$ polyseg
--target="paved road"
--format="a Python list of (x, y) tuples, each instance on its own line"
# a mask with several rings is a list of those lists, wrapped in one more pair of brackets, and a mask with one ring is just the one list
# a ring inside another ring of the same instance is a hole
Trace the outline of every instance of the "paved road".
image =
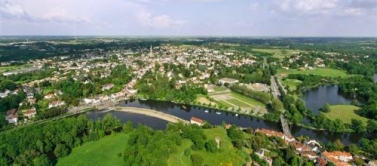
[(271, 81), (271, 87), (272, 93), (275, 98), (279, 98), (281, 95), (280, 90), (279, 92), (279, 88), (274, 77), (275, 76), (271, 76), (270, 83)]
[[(285, 110), (282, 110), (283, 112), (280, 117), (280, 119), (282, 126), (283, 131), (285, 135), (292, 136), (287, 120), (285, 119), (284, 114)], [(279, 97), (281, 96), (281, 92), (280, 94), (279, 88), (274, 77), (275, 76), (271, 76), (271, 86), (272, 92), (275, 98), (279, 99)]]

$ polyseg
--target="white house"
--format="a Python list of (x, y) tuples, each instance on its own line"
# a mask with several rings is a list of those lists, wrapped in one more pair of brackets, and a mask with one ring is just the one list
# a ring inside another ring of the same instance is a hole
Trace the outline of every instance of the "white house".
[(204, 124), (204, 120), (194, 117), (191, 117), (190, 122), (192, 124), (197, 124), (195, 125), (202, 126)]
[(29, 118), (31, 118), (35, 117), (36, 113), (37, 113), (35, 108), (31, 108), (33, 109), (24, 110), (22, 111), (23, 115)]
[(238, 80), (229, 78), (223, 78), (219, 80), (219, 83), (222, 84), (227, 84), (225, 83), (230, 84), (234, 84), (240, 82)]
[(64, 101), (56, 100), (58, 101), (54, 101), (49, 104), (48, 108), (59, 107), (65, 105), (65, 102)]

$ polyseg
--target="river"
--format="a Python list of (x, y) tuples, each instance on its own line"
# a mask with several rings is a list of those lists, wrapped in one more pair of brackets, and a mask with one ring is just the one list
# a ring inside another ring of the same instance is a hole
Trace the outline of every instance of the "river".
[(338, 93), (338, 89), (339, 89), (337, 85), (322, 85), (322, 86), (304, 91), (303, 94), (302, 100), (304, 100), (306, 104), (306, 107), (310, 110), (316, 115), (319, 113), (319, 109), (321, 108), (327, 103), (331, 105), (348, 104), (350, 104), (352, 100), (345, 97)]
[[(242, 115), (237, 116), (233, 113), (223, 112), (220, 114), (216, 114), (217, 110), (213, 109), (209, 109), (203, 107), (191, 106), (185, 105), (186, 109), (183, 108), (182, 105), (176, 104), (170, 102), (156, 101), (145, 101), (135, 100), (133, 101), (125, 101), (120, 103), (120, 106), (134, 107), (143, 108), (147, 108), (152, 109), (176, 116), (183, 119), (188, 120), (193, 116), (205, 120), (214, 125), (220, 125), (223, 121), (227, 123), (234, 124), (238, 126), (245, 127), (250, 127), (254, 129), (259, 128), (264, 128), (282, 131), (279, 123), (267, 121), (260, 119)], [(346, 145), (353, 143), (358, 143), (363, 136), (363, 134), (354, 134), (344, 133), (346, 134), (336, 133), (336, 134), (323, 131), (317, 131), (311, 130), (297, 126), (292, 126), (292, 135), (296, 137), (301, 136), (308, 136), (319, 141), (326, 143), (336, 141), (334, 140), (339, 139)], [(144, 115), (139, 115), (116, 111), (104, 112), (90, 112), (86, 114), (91, 118), (94, 119), (105, 116), (108, 112), (119, 118), (123, 122), (128, 120), (132, 121), (135, 125), (141, 123), (151, 127), (155, 129), (164, 129), (167, 123), (167, 122), (156, 118), (148, 117)], [(208, 114), (204, 111), (208, 109)]]

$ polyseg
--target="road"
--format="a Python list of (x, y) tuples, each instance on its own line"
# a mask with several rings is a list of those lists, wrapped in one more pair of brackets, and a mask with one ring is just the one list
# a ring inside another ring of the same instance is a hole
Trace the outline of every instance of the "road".
[[(281, 121), (283, 131), (285, 135), (292, 137), (292, 135), (287, 121), (284, 116), (284, 114), (285, 110), (282, 110), (283, 113), (280, 116), (280, 123)], [(280, 99), (278, 98), (282, 95), (281, 94), (279, 90), (279, 88), (274, 77), (275, 76), (271, 76), (271, 87), (272, 93), (275, 98)]]

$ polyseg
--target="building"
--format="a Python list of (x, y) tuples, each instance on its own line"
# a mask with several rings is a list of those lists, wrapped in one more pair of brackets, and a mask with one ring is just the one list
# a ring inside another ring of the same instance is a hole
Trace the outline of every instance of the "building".
[(310, 160), (315, 160), (319, 157), (318, 156), (317, 154), (313, 152), (307, 152), (309, 151), (305, 152), (302, 152), (301, 155), (302, 156)]
[(16, 109), (10, 109), (12, 110), (8, 110), (5, 118), (8, 122), (10, 124), (16, 123), (18, 122), (18, 118), (17, 111)]
[(114, 84), (106, 84), (102, 86), (102, 91), (109, 90), (113, 88), (114, 86)]
[(65, 105), (65, 102), (64, 101), (56, 100), (58, 101), (54, 101), (49, 104), (48, 108), (59, 107)]
[(322, 153), (322, 157), (329, 162), (331, 162), (335, 164), (337, 166), (350, 166), (349, 161), (353, 160), (353, 158), (351, 154), (346, 152), (339, 151), (327, 152), (329, 151), (325, 151)]
[(197, 124), (195, 125), (202, 126), (204, 124), (204, 120), (194, 117), (191, 117), (190, 122), (192, 124)]
[(240, 82), (238, 80), (229, 78), (223, 78), (219, 80), (219, 83), (223, 85), (226, 84), (227, 84), (231, 85)]
[(289, 142), (295, 141), (295, 138), (288, 136), (287, 137), (284, 133), (272, 130), (264, 129), (256, 129), (255, 132), (258, 133), (262, 133), (270, 137), (273, 136), (279, 137), (283, 139), (284, 141)]
[(30, 108), (32, 109), (23, 110), (22, 112), (25, 117), (31, 118), (35, 117), (36, 113), (37, 113), (35, 108)]

